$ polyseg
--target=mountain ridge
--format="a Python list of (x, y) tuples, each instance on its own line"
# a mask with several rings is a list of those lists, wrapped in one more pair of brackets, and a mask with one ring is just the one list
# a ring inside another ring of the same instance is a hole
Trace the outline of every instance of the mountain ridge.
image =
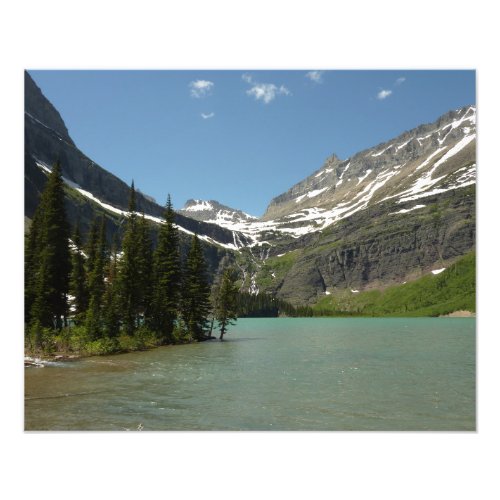
[[(71, 138), (60, 114), (46, 98), (29, 74), (25, 73), (25, 216), (32, 217), (46, 180), (46, 174), (57, 159), (61, 161), (62, 171), (67, 185), (88, 200), (88, 204), (92, 207), (98, 206), (109, 214), (124, 215), (127, 211), (130, 188), (125, 182), (93, 161), (79, 150)], [(215, 244), (227, 248), (234, 248), (234, 237), (232, 232), (226, 229), (189, 218), (182, 214), (176, 214), (176, 224), (187, 234), (195, 233), (206, 237), (208, 243)], [(150, 217), (152, 221), (159, 222), (163, 217), (164, 207), (158, 204), (150, 197), (137, 190), (136, 195), (137, 211)], [(70, 220), (73, 224), (80, 219), (84, 234), (90, 225), (89, 217), (95, 210), (83, 204), (76, 204), (67, 199)]]
[[(176, 213), (176, 223), (186, 238), (196, 232), (206, 244), (211, 256), (211, 273), (215, 272), (222, 258), (228, 257), (241, 271), (240, 289), (256, 293), (269, 293), (295, 304), (311, 304), (336, 289), (361, 290), (386, 286), (423, 275), (438, 267), (443, 268), (475, 247), (476, 106), (466, 106), (446, 113), (432, 123), (424, 124), (343, 160), (332, 153), (321, 167), (271, 200), (263, 217), (257, 218), (213, 200), (190, 200)], [(129, 188), (123, 181), (96, 164), (75, 146), (60, 115), (26, 72), (25, 117), (25, 211), (28, 218), (33, 214), (48, 172), (56, 159), (60, 158), (68, 191), (67, 208), (71, 222), (81, 221), (84, 234), (95, 214), (105, 213), (112, 231), (119, 232), (127, 211)], [(147, 195), (137, 192), (138, 211), (157, 226), (162, 223), (163, 208)]]

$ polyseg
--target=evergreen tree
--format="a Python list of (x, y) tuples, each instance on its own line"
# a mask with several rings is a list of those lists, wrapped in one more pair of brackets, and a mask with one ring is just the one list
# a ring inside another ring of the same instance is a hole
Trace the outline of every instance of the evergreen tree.
[(74, 246), (71, 258), (71, 272), (69, 286), (69, 293), (73, 298), (73, 313), (75, 321), (78, 323), (85, 313), (88, 305), (88, 298), (85, 267), (85, 259), (82, 250), (82, 245), (80, 231), (78, 225), (75, 228), (72, 238)]
[(103, 323), (105, 336), (111, 338), (115, 338), (119, 335), (120, 329), (120, 311), (118, 281), (118, 245), (117, 238), (115, 238), (113, 245), (110, 259), (108, 263), (106, 275), (105, 291), (103, 301)]
[(119, 264), (119, 284), (121, 299), (121, 304), (123, 323), (125, 331), (128, 335), (132, 335), (137, 327), (141, 306), (141, 295), (139, 274), (140, 270), (139, 260), (140, 260), (138, 243), (139, 239), (139, 231), (136, 210), (135, 191), (134, 184), (132, 180), (129, 202), (129, 211), (122, 247), (123, 254)]
[(25, 236), (25, 259), (24, 276), (25, 298), (25, 323), (29, 325), (33, 305), (36, 295), (36, 279), (40, 264), (40, 251), (39, 240), (41, 224), (40, 220), (41, 216), (41, 212), (39, 208), (36, 209), (29, 231)]
[(138, 249), (138, 290), (140, 307), (140, 311), (145, 321), (149, 319), (151, 312), (153, 264), (153, 251), (149, 224), (146, 220), (143, 214), (138, 220), (138, 239), (137, 243)]
[(158, 238), (158, 244), (154, 255), (152, 312), (150, 324), (153, 330), (164, 343), (171, 342), (175, 323), (178, 313), (180, 298), (181, 276), (181, 265), (179, 247), (179, 238), (178, 231), (174, 224), (175, 216), (170, 196), (168, 195), (165, 212), (165, 223), (161, 225)]
[(93, 266), (89, 276), (89, 305), (86, 320), (86, 326), (88, 334), (93, 340), (102, 336), (102, 319), (103, 299), (105, 288), (104, 273), (106, 265), (106, 230), (105, 219), (103, 215), (100, 221), (99, 237), (96, 250)]
[(215, 298), (214, 317), (218, 322), (220, 330), (220, 340), (222, 341), (228, 326), (234, 323), (237, 319), (237, 307), (238, 289), (236, 286), (236, 277), (234, 272), (231, 268), (226, 268), (223, 273), (222, 277), (215, 291)]
[(94, 217), (88, 234), (86, 243), (85, 250), (87, 256), (86, 263), (86, 285), (88, 289), (89, 283), (90, 275), (93, 271), (98, 248), (100, 222), (98, 217)]
[[(60, 329), (67, 316), (67, 298), (71, 259), (69, 247), (69, 230), (64, 203), (64, 186), (62, 178), (60, 161), (57, 161), (48, 177), (34, 220), (37, 224), (35, 236), (28, 246), (30, 260), (28, 264), (34, 273), (33, 277), (28, 281), (28, 291), (33, 294), (29, 299), (32, 303), (31, 308), (30, 321), (37, 321), (43, 327), (53, 327)], [(33, 256), (33, 251), (37, 252), (38, 257)]]
[(210, 292), (206, 277), (207, 269), (200, 243), (197, 234), (193, 236), (184, 271), (184, 276), (182, 292), (182, 313), (183, 319), (188, 335), (197, 340), (203, 340), (205, 337), (205, 331), (210, 309), (210, 305), (209, 298)]

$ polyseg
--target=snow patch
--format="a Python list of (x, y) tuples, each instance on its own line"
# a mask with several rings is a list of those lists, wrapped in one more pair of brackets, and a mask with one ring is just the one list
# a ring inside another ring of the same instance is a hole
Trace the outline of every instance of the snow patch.
[(408, 144), (412, 139), (411, 138), (402, 144), (396, 147), (397, 152), (398, 151)]
[(325, 187), (325, 188), (314, 190), (307, 193), (296, 198), (296, 203), (298, 203), (303, 199), (306, 197), (309, 198), (315, 197), (319, 195), (328, 189), (328, 187)]
[(183, 210), (190, 211), (200, 211), (213, 210), (214, 207), (207, 201), (199, 200), (194, 200), (195, 204), (188, 207)]
[(372, 171), (371, 169), (368, 169), (365, 174), (364, 176), (358, 178), (358, 182), (357, 185), (358, 185), (365, 179), (369, 176)]
[(393, 145), (394, 144), (391, 144), (383, 150), (377, 153), (375, 153), (370, 156), (374, 157), (377, 157), (381, 155), (386, 151), (390, 149)]
[(455, 146), (454, 146), (439, 160), (434, 164), (433, 171), (442, 164), (444, 163), (459, 152), (469, 144), (473, 140), (476, 138), (476, 133), (463, 137)]
[(439, 269), (430, 271), (432, 272), (432, 274), (436, 275), (441, 273), (447, 268), (443, 268)]
[(414, 207), (407, 209), (403, 209), (396, 212), (393, 212), (388, 215), (401, 213), (405, 213), (418, 209), (423, 208), (427, 205), (415, 205)]
[(415, 171), (416, 171), (424, 167), (429, 164), (429, 163), (432, 159), (435, 156), (446, 149), (447, 148), (439, 148), (431, 154), (424, 162), (417, 167), (416, 167)]
[(315, 177), (316, 178), (331, 172), (333, 171), (333, 168), (327, 168), (321, 171), (313, 177)]

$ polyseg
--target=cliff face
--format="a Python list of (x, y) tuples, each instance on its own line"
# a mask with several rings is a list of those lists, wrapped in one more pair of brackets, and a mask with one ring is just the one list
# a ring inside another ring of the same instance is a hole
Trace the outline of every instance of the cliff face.
[(446, 267), (452, 262), (475, 247), (475, 187), (471, 186), (458, 192), (452, 191), (427, 199), (427, 208), (405, 213), (386, 215), (382, 205), (356, 215), (346, 220), (308, 242), (306, 246), (299, 250), (292, 266), (279, 282), (274, 283), (272, 287), (279, 297), (297, 304), (306, 302), (313, 303), (326, 293), (334, 293), (336, 289), (361, 290), (388, 286), (416, 278), (436, 269)]
[(380, 288), (415, 278), (442, 267), (475, 248), (476, 109), (472, 105), (445, 114), (434, 123), (420, 126), (378, 146), (363, 151), (344, 161), (334, 155), (319, 169), (284, 193), (272, 199), (262, 220), (239, 223), (238, 229), (254, 238), (254, 245), (249, 257), (251, 263), (244, 286), (254, 292), (269, 292), (297, 304), (314, 302), (323, 295), (338, 291)]
[[(51, 167), (58, 158), (61, 162), (63, 176), (71, 185), (91, 194), (95, 199), (121, 210), (126, 210), (128, 205), (129, 185), (94, 162), (78, 149), (68, 134), (67, 129), (60, 115), (50, 102), (45, 98), (28, 73), (25, 73), (25, 216), (31, 217), (38, 202), (38, 198), (46, 179), (42, 166)], [(224, 244), (232, 244), (234, 239), (232, 231), (178, 214), (176, 222), (188, 231), (207, 236)], [(159, 218), (163, 216), (164, 208), (156, 203), (149, 197), (137, 191), (137, 211)]]
[[(46, 99), (29, 74), (25, 74), (25, 215), (28, 219), (32, 217), (37, 206), (47, 178), (47, 173), (58, 159), (61, 163), (63, 176), (66, 183), (66, 205), (69, 221), (73, 226), (78, 222), (83, 233), (87, 232), (94, 217), (102, 214), (107, 218), (108, 238), (111, 242), (114, 233), (122, 231), (124, 218), (128, 205), (129, 185), (94, 162), (79, 150), (69, 135), (67, 128), (59, 113), (50, 102)], [(176, 219), (185, 247), (193, 233), (197, 233), (205, 242), (204, 246), (212, 268), (216, 268), (220, 259), (234, 246), (234, 235), (230, 230), (177, 214)], [(142, 193), (136, 192), (137, 211), (143, 213), (152, 220), (152, 234), (156, 237), (156, 227), (162, 217), (164, 208)]]

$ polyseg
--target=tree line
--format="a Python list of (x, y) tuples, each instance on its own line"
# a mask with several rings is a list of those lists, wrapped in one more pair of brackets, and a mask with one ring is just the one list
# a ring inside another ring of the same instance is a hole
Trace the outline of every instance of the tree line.
[(106, 352), (119, 349), (124, 339), (132, 340), (147, 337), (156, 345), (209, 339), (215, 319), (219, 325), (221, 341), (229, 325), (236, 320), (238, 291), (235, 285), (236, 276), (230, 268), (225, 269), (211, 288), (208, 278), (207, 268), (199, 238), (193, 234), (186, 258), (181, 259), (179, 232), (174, 222), (175, 216), (170, 196), (167, 200), (164, 217), (165, 222), (160, 225), (157, 245), (154, 250), (148, 222), (136, 212), (136, 196), (133, 181), (131, 186), (128, 210), (121, 246), (117, 238), (108, 246), (106, 239), (106, 220), (104, 216), (94, 219), (84, 243), (77, 224), (71, 235), (64, 205), (64, 184), (59, 160), (50, 173), (25, 242), (25, 319), (27, 343), (32, 350), (43, 349), (71, 330), (79, 332), (80, 337), (103, 348)]
[(293, 317), (309, 317), (313, 316), (313, 309), (308, 306), (294, 306), (288, 302), (268, 294), (260, 294), (256, 295), (248, 293), (240, 292), (236, 299), (236, 306), (238, 317), (278, 317), (282, 316)]

